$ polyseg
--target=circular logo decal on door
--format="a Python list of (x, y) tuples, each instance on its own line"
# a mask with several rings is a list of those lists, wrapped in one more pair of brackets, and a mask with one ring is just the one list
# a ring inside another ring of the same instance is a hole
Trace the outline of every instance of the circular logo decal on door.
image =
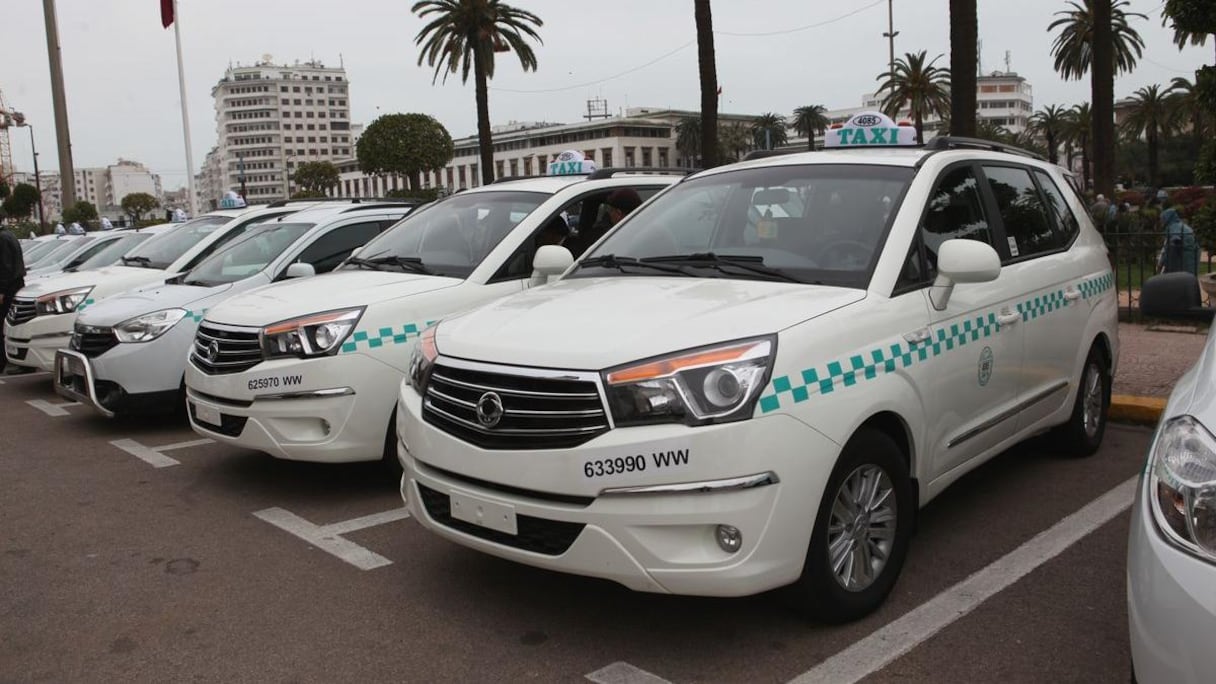
[(986, 346), (981, 352), (978, 367), (978, 382), (981, 387), (986, 385), (989, 381), (992, 374), (994, 362), (994, 357), (991, 348)]

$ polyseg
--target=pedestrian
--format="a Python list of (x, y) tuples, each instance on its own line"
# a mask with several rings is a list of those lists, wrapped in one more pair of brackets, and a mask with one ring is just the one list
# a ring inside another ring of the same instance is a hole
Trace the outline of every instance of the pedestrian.
[(66, 230), (62, 223), (63, 222), (57, 222), (54, 231), (54, 235), (66, 235)]
[(1161, 213), (1161, 222), (1164, 226), (1165, 244), (1158, 258), (1158, 273), (1187, 272), (1197, 276), (1198, 268), (1198, 246), (1193, 229), (1183, 221), (1176, 209), (1170, 208)]
[(111, 221), (106, 217), (102, 217), (100, 220), (101, 231), (108, 231), (113, 230), (114, 227)]
[[(14, 295), (24, 286), (25, 267), (21, 247), (17, 238), (4, 225), (0, 225), (0, 342), (2, 342), (6, 317)], [(0, 353), (0, 373), (4, 370), (7, 363), (6, 354)]]
[(1091, 217), (1100, 231), (1104, 232), (1109, 219), (1109, 211), (1111, 207), (1111, 203), (1107, 200), (1103, 194), (1098, 194), (1095, 201), (1090, 208)]
[(84, 235), (85, 231), (79, 222), (74, 221), (67, 227), (67, 235)]

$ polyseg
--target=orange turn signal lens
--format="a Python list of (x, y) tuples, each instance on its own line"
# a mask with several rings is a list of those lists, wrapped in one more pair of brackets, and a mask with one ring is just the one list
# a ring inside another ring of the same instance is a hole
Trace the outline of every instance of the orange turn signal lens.
[(293, 331), (299, 328), (352, 318), (352, 312), (348, 310), (313, 315), (281, 322), (267, 326), (264, 330), (264, 335), (274, 335)]
[(418, 345), (419, 350), (423, 358), (429, 363), (434, 362), (438, 355), (437, 343), (435, 338), (436, 332), (436, 327), (432, 326), (424, 330), (419, 340)]
[[(607, 373), (607, 382), (612, 385), (631, 383), (671, 376), (682, 370), (725, 363), (767, 354), (768, 341), (752, 341), (746, 343), (694, 352), (680, 356), (666, 358)], [(760, 346), (765, 348), (760, 354), (754, 353)]]

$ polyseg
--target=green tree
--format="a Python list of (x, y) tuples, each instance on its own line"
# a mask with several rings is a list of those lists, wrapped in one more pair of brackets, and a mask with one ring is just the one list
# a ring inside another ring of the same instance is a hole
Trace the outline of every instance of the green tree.
[(411, 190), (421, 189), (420, 176), (422, 172), (441, 168), (452, 159), (454, 148), (451, 137), (446, 129), (434, 118), (426, 114), (411, 113), (407, 114), (392, 114), (381, 116), (371, 123), (360, 138), (356, 147), (356, 155), (361, 171), (370, 174), (399, 174), (408, 177)]
[(79, 200), (73, 205), (64, 209), (62, 216), (64, 223), (78, 222), (87, 229), (90, 221), (98, 219), (98, 212), (96, 208), (92, 203), (83, 200)]
[(120, 204), (123, 211), (135, 222), (140, 221), (143, 215), (158, 207), (159, 203), (155, 197), (150, 194), (141, 192), (127, 194), (121, 199)]
[(1174, 32), (1174, 42), (1181, 51), (1187, 44), (1203, 47), (1209, 34), (1216, 34), (1216, 5), (1209, 0), (1167, 0), (1162, 13), (1162, 25), (1171, 27)]
[(1162, 134), (1168, 135), (1173, 128), (1173, 111), (1167, 93), (1154, 84), (1139, 89), (1132, 96), (1122, 128), (1123, 135), (1131, 139), (1138, 139), (1143, 136), (1147, 145), (1148, 157), (1149, 185), (1157, 186), (1158, 179), (1158, 167), (1159, 141)]
[(702, 164), (703, 168), (711, 168), (719, 164), (718, 123), (718, 86), (716, 76), (716, 55), (715, 51), (710, 0), (694, 0), (694, 14), (698, 51), (699, 82), (701, 98)]
[(0, 201), (8, 198), (11, 192), (11, 190), (9, 186), (4, 180), (0, 179)]
[(1210, 127), (1211, 115), (1203, 108), (1193, 83), (1185, 77), (1174, 77), (1167, 91), (1170, 105), (1172, 124), (1174, 128), (1181, 130), (1189, 125), (1196, 149), (1202, 145), (1206, 139), (1205, 133)]
[(773, 149), (785, 144), (788, 140), (787, 123), (783, 115), (773, 112), (760, 114), (752, 123), (751, 128), (753, 147), (761, 149)]
[(1054, 105), (1049, 105), (1032, 115), (1030, 119), (1030, 130), (1044, 139), (1046, 146), (1048, 160), (1053, 164), (1058, 163), (1058, 147), (1064, 137), (1064, 132), (1067, 127), (1067, 110), (1060, 106)]
[(701, 156), (701, 146), (702, 134), (700, 116), (695, 117), (685, 117), (676, 124), (675, 131), (676, 135), (675, 146), (681, 157), (687, 160), (690, 167), (696, 166)]
[(314, 161), (298, 164), (290, 180), (303, 191), (312, 196), (324, 196), (327, 190), (338, 184), (339, 180), (339, 172), (336, 166), (328, 161)]
[(1085, 192), (1089, 192), (1091, 175), (1091, 161), (1092, 123), (1093, 119), (1091, 106), (1087, 102), (1072, 106), (1068, 111), (1068, 116), (1065, 128), (1067, 154), (1070, 168), (1072, 163), (1072, 150), (1074, 146), (1079, 150), (1082, 160), (1082, 174)]
[(24, 183), (18, 183), (1, 205), (6, 216), (18, 219), (25, 219), (29, 217), (34, 208), (38, 205), (40, 196), (37, 190), (34, 186)]
[(831, 123), (825, 115), (827, 109), (822, 105), (809, 105), (796, 108), (793, 114), (793, 121), (789, 124), (793, 130), (807, 138), (808, 150), (813, 152), (816, 134), (822, 134)]
[(974, 136), (976, 131), (977, 93), (977, 77), (978, 49), (977, 0), (949, 0), (950, 20), (950, 71), (951, 77), (950, 100), (950, 134), (960, 136)]
[(1081, 79), (1088, 71), (1091, 79), (1092, 127), (1095, 186), (1098, 193), (1114, 194), (1114, 107), (1113, 82), (1116, 74), (1132, 70), (1142, 54), (1144, 43), (1140, 36), (1128, 23), (1129, 18), (1146, 19), (1145, 15), (1126, 11), (1128, 0), (1084, 0), (1084, 4), (1069, 0), (1071, 8), (1054, 13), (1060, 17), (1049, 24), (1048, 31), (1061, 30), (1053, 41), (1051, 52), (1055, 59), (1054, 67), (1066, 80)]
[(720, 124), (716, 137), (718, 146), (716, 156), (720, 162), (740, 160), (744, 154), (752, 148), (754, 143), (754, 131), (752, 126), (742, 122), (737, 121)]
[(893, 74), (884, 71), (877, 77), (881, 82), (878, 88), (879, 92), (887, 92), (881, 103), (882, 108), (889, 116), (896, 117), (903, 108), (909, 106), (917, 134), (917, 143), (923, 143), (924, 119), (934, 115), (942, 116), (950, 111), (950, 92), (951, 76), (948, 70), (933, 66), (940, 56), (926, 63), (927, 53), (923, 51), (917, 53), (909, 53), (896, 60)]
[(474, 75), (481, 174), (483, 184), (492, 183), (494, 176), (493, 148), (488, 103), (488, 82), (495, 74), (495, 52), (514, 52), (525, 71), (538, 69), (536, 56), (528, 40), (543, 43), (535, 30), (544, 24), (537, 15), (496, 0), (422, 0), (412, 5), (412, 11), (428, 23), (416, 34), (415, 43), (421, 47), (418, 63), (434, 67), (433, 84), (443, 74), (444, 82), (450, 74), (460, 73), (462, 83), (467, 83), (470, 72)]

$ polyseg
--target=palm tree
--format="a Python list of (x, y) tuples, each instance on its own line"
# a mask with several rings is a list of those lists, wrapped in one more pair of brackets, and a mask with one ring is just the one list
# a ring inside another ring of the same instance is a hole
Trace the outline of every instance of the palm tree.
[[(1074, 106), (1067, 111), (1068, 118), (1065, 128), (1066, 146), (1070, 147), (1074, 145), (1079, 149), (1082, 160), (1082, 173), (1084, 184), (1084, 189), (1088, 192), (1090, 184), (1090, 157), (1092, 125), (1093, 117), (1090, 105), (1086, 102)], [(1071, 168), (1072, 152), (1070, 148), (1067, 152)]]
[(1192, 46), (1205, 46), (1208, 34), (1204, 33), (1194, 33), (1178, 28), (1174, 22), (1172, 17), (1167, 14), (1167, 10), (1163, 10), (1162, 15), (1162, 27), (1171, 28), (1173, 31), (1173, 41), (1180, 51), (1184, 49), (1188, 44)]
[(788, 125), (784, 116), (774, 112), (761, 114), (753, 121), (751, 130), (754, 148), (771, 149), (785, 144), (788, 140), (787, 129)]
[(675, 146), (681, 157), (687, 161), (690, 168), (696, 165), (701, 153), (701, 146), (702, 134), (700, 117), (685, 117), (678, 122), (675, 129), (676, 135)]
[(716, 77), (716, 60), (713, 36), (712, 17), (710, 0), (694, 0), (694, 11), (698, 50), (699, 77), (701, 96), (702, 164), (705, 169), (718, 165), (718, 87)]
[(794, 130), (807, 138), (808, 150), (813, 151), (816, 133), (823, 133), (831, 123), (825, 115), (827, 108), (822, 105), (809, 105), (796, 108), (793, 114), (794, 118), (790, 126)]
[(1172, 128), (1173, 110), (1167, 92), (1161, 90), (1156, 84), (1138, 89), (1133, 95), (1122, 128), (1124, 134), (1133, 139), (1145, 138), (1148, 150), (1149, 184), (1153, 186), (1157, 184), (1159, 136), (1170, 132)]
[(1058, 147), (1067, 124), (1067, 110), (1060, 106), (1054, 105), (1049, 105), (1032, 115), (1030, 119), (1030, 130), (1044, 139), (1046, 143), (1048, 161), (1053, 164), (1058, 163)]
[(995, 124), (991, 120), (979, 119), (974, 137), (995, 142), (1010, 143), (1012, 137), (1007, 129), (1003, 126)]
[(1185, 124), (1189, 124), (1196, 148), (1201, 147), (1205, 140), (1205, 132), (1208, 127), (1203, 106), (1193, 84), (1189, 79), (1182, 77), (1174, 77), (1167, 91), (1172, 112), (1172, 126), (1177, 130), (1185, 129)]
[(977, 0), (950, 0), (950, 72), (952, 77), (950, 110), (951, 118), (950, 134), (961, 136), (972, 136), (976, 133), (977, 87), (977, 75), (975, 67), (978, 61), (977, 38)]
[(1055, 12), (1060, 17), (1048, 25), (1049, 32), (1059, 28), (1060, 32), (1054, 39), (1051, 52), (1055, 58), (1054, 67), (1065, 79), (1080, 79), (1087, 72), (1091, 72), (1092, 132), (1096, 191), (1112, 195), (1114, 184), (1114, 107), (1113, 84), (1115, 75), (1133, 69), (1145, 45), (1138, 34), (1128, 23), (1128, 17), (1148, 18), (1142, 14), (1126, 11), (1128, 0), (1084, 0), (1084, 5), (1070, 0), (1071, 9)]
[(740, 160), (745, 152), (753, 147), (754, 139), (753, 127), (737, 121), (721, 124), (718, 134), (718, 140), (719, 148), (718, 153), (721, 160), (729, 159), (736, 161)]
[(542, 20), (533, 13), (513, 7), (498, 0), (421, 0), (412, 5), (412, 11), (422, 19), (430, 21), (416, 34), (415, 43), (421, 47), (418, 64), (426, 63), (435, 68), (433, 83), (443, 74), (444, 82), (450, 74), (460, 73), (462, 83), (467, 83), (470, 72), (474, 74), (482, 184), (493, 182), (494, 164), (488, 105), (488, 81), (494, 77), (496, 52), (514, 52), (524, 70), (537, 70), (537, 59), (528, 39), (542, 43), (535, 29), (543, 25)]
[(877, 77), (881, 82), (878, 88), (879, 92), (888, 92), (881, 104), (883, 111), (895, 118), (904, 107), (910, 108), (917, 134), (917, 143), (923, 143), (923, 120), (932, 114), (941, 115), (950, 110), (950, 74), (948, 70), (933, 66), (940, 56), (926, 64), (926, 50), (918, 53), (908, 53), (903, 57), (896, 60), (893, 74), (884, 72)]

